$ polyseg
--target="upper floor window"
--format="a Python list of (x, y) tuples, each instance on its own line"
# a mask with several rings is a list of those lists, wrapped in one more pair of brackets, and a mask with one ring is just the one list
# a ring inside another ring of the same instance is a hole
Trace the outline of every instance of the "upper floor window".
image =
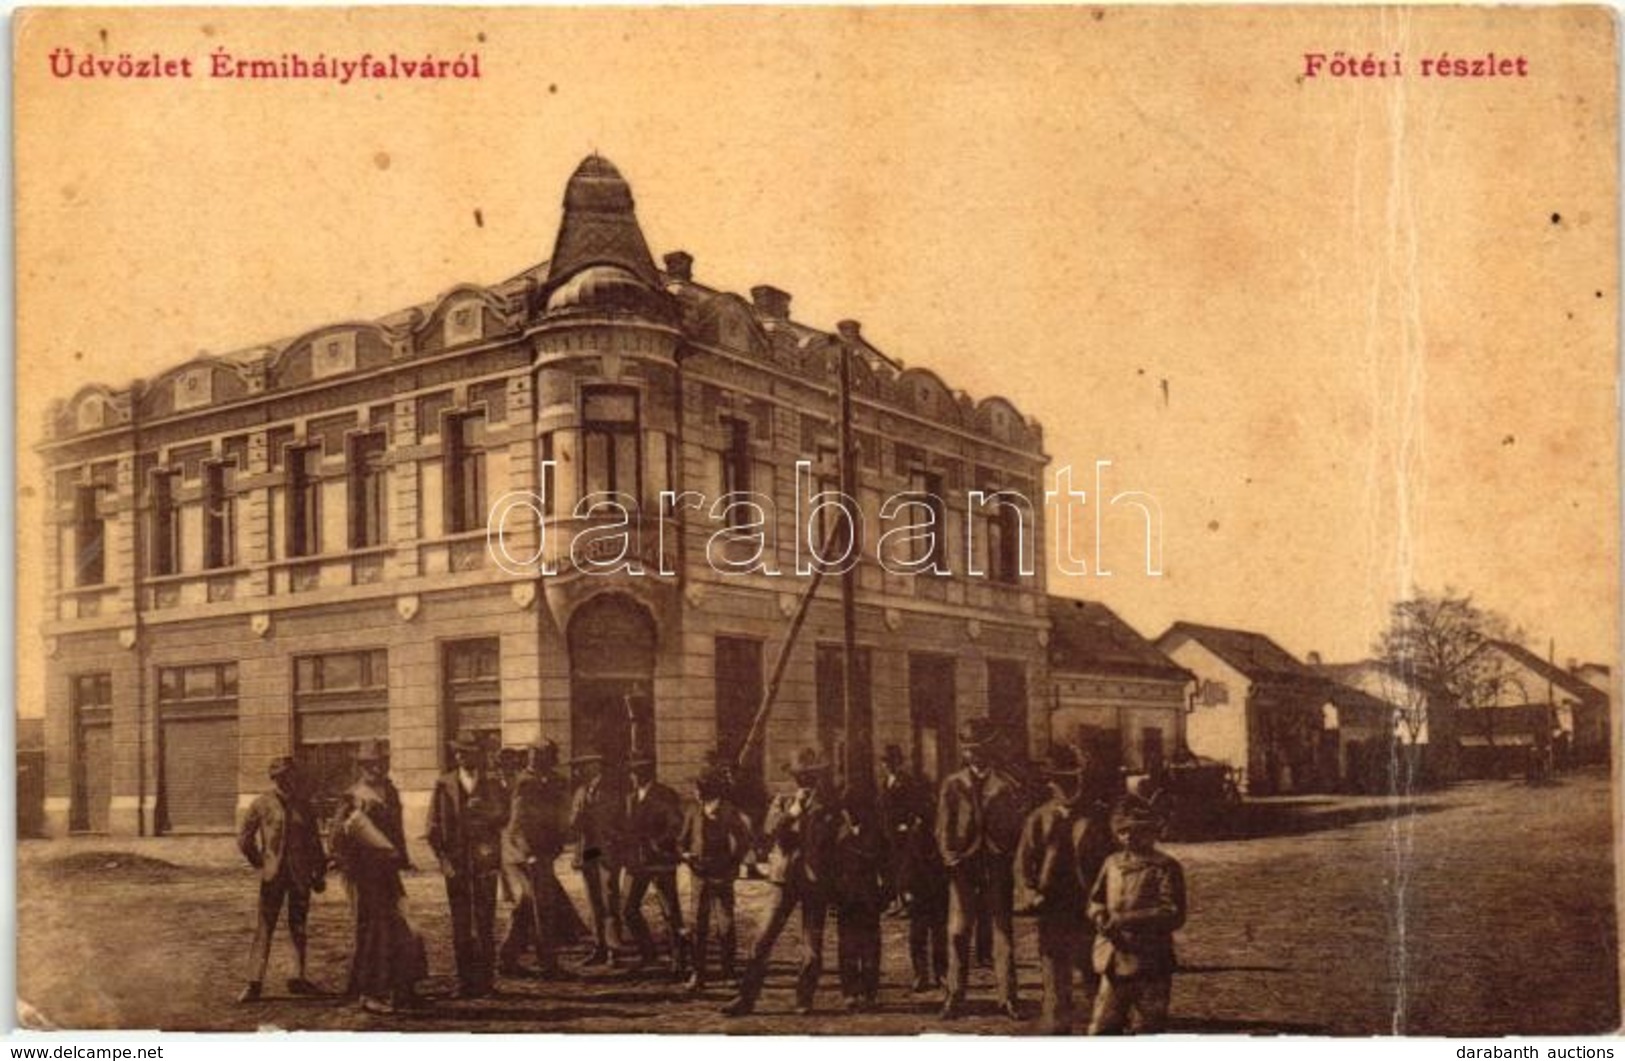
[(236, 518), (235, 483), (235, 465), (227, 462), (214, 462), (203, 465), (203, 480), (204, 564), (207, 569), (229, 567), (235, 563)]
[(1020, 582), (1023, 539), (1025, 531), (1021, 511), (1014, 503), (999, 502), (988, 518), (988, 543), (989, 575), (992, 580), (1009, 584)]
[(75, 557), (75, 586), (99, 585), (105, 582), (106, 521), (99, 513), (99, 499), (105, 487), (98, 485), (77, 486), (74, 497)]
[(354, 437), (351, 444), (350, 461), (350, 547), (365, 548), (384, 544), (387, 536), (386, 520), (387, 502), (386, 438), (382, 430)]
[[(722, 422), (725, 438), (721, 464), (722, 476), (722, 490), (724, 496), (749, 493), (752, 488), (749, 421), (737, 418), (724, 418)], [(736, 527), (748, 521), (750, 510), (741, 504), (728, 507), (729, 524)]]
[(176, 492), (181, 472), (158, 469), (152, 476), (152, 514), (151, 573), (160, 576), (176, 574), (180, 570), (181, 548), (181, 524)]
[(321, 493), (320, 471), (321, 449), (318, 445), (290, 448), (287, 463), (287, 552), (290, 557), (316, 556), (321, 550)]
[(915, 552), (910, 559), (926, 565), (928, 571), (947, 571), (947, 528), (942, 475), (917, 469), (911, 472), (911, 500), (923, 504), (929, 512), (929, 534), (922, 525), (926, 520), (925, 514), (918, 505), (910, 506), (909, 518), (918, 528), (909, 540)]
[(594, 388), (583, 395), (583, 493), (621, 493), (637, 499), (642, 497), (638, 397), (636, 392), (623, 388)]
[(476, 412), (446, 417), (444, 429), (446, 524), (449, 533), (461, 533), (481, 529), (487, 521), (486, 503), (487, 492), (484, 414)]

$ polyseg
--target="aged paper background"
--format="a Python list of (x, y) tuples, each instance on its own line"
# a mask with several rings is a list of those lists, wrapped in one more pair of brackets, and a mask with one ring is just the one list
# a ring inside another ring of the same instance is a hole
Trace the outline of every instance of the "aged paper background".
[[(794, 293), (795, 317), (826, 327), (856, 317), (876, 346), (977, 395), (1002, 394), (1043, 423), (1053, 467), (1113, 460), (1113, 486), (1155, 493), (1166, 517), (1164, 577), (1136, 575), (1134, 540), (1112, 545), (1113, 578), (1050, 578), (1053, 592), (1102, 598), (1149, 637), (1179, 618), (1266, 631), (1297, 655), (1365, 656), (1392, 600), (1419, 586), (1467, 590), (1567, 656), (1617, 664), (1617, 79), (1612, 15), (1583, 8), (1382, 10), (1076, 8), (835, 10), (37, 10), (18, 15), (15, 32), (20, 713), (41, 711), (39, 468), (32, 451), (48, 404), (93, 381), (120, 387), (205, 351), (222, 354), (424, 301), (462, 281), (495, 283), (548, 256), (566, 177), (585, 154), (602, 151), (629, 180), (653, 251), (690, 250), (698, 279), (728, 291), (768, 282)], [(479, 54), (481, 79), (443, 82), (129, 81), (53, 78), (48, 57), (58, 47), (100, 54), (273, 57), (285, 52)], [(1528, 57), (1528, 78), (1445, 80), (1416, 77), (1415, 58), (1492, 52)], [(1304, 78), (1304, 53), (1340, 50), (1413, 61), (1405, 79)]]

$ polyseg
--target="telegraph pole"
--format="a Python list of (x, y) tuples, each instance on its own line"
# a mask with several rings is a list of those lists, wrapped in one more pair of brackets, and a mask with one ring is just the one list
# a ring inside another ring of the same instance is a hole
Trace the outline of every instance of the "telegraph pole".
[[(843, 656), (844, 660), (843, 693), (843, 728), (846, 737), (844, 775), (848, 788), (868, 794), (873, 788), (871, 743), (872, 731), (871, 704), (856, 695), (858, 669), (856, 653), (856, 582), (862, 547), (858, 534), (858, 513), (849, 511), (850, 522), (849, 549), (858, 555), (842, 571)], [(839, 463), (841, 491), (855, 505), (857, 496), (857, 475), (853, 426), (850, 361), (854, 353), (844, 334), (839, 349)]]

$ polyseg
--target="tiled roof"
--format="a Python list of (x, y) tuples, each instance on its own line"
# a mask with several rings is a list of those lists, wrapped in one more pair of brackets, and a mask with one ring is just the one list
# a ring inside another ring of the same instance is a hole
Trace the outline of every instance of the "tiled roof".
[(1321, 681), (1320, 676), (1262, 633), (1178, 621), (1156, 641), (1160, 648), (1175, 634), (1183, 634), (1195, 640), (1252, 680), (1300, 683)]
[(1577, 700), (1588, 702), (1606, 700), (1606, 695), (1602, 691), (1541, 658), (1526, 648), (1513, 642), (1501, 640), (1488, 640), (1480, 651), (1491, 649), (1499, 650), (1519, 664)]
[(1051, 666), (1054, 671), (1101, 672), (1188, 681), (1193, 676), (1172, 661), (1107, 607), (1099, 602), (1051, 596), (1048, 605), (1052, 626), (1049, 648)]

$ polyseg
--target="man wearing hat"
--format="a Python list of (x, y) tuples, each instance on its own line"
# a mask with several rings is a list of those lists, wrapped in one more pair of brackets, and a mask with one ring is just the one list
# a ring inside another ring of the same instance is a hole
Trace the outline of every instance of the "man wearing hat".
[(1016, 1001), (1016, 981), (1013, 942), (1013, 859), (1025, 816), (1018, 784), (992, 762), (991, 747), (997, 732), (988, 719), (970, 719), (957, 733), (965, 766), (944, 780), (939, 796), (936, 823), (937, 846), (949, 875), (949, 961), (942, 1020), (954, 1020), (961, 1012), (969, 973), (971, 940), (978, 922), (990, 922), (993, 936), (995, 972), (1001, 1010), (1012, 1020), (1021, 1019)]
[(603, 777), (603, 756), (595, 752), (588, 752), (571, 759), (576, 779), (568, 828), (575, 841), (574, 866), (581, 874), (589, 905), (594, 943), (593, 949), (583, 966), (614, 965), (615, 949), (620, 943), (619, 915), (621, 903), (619, 872), (622, 823), (625, 808), (624, 796)]
[(941, 987), (947, 964), (947, 915), (948, 899), (946, 876), (930, 825), (935, 803), (928, 785), (907, 771), (903, 753), (897, 744), (887, 744), (881, 759), (883, 778), (877, 794), (877, 812), (891, 857), (888, 863), (890, 889), (906, 911), (909, 922), (908, 939), (913, 976), (912, 987), (915, 993)]
[(686, 940), (676, 878), (680, 855), (678, 841), (683, 821), (681, 802), (676, 792), (656, 779), (654, 759), (646, 753), (634, 752), (628, 764), (631, 786), (626, 798), (625, 835), (625, 888), (621, 912), (622, 923), (637, 949), (640, 965), (653, 962), (657, 950), (641, 908), (646, 895), (652, 887), (668, 931), (671, 951), (671, 972), (674, 978), (683, 977)]
[(801, 964), (796, 986), (796, 1011), (802, 1014), (810, 1013), (821, 970), (825, 922), (833, 896), (836, 841), (841, 822), (839, 803), (831, 784), (832, 767), (815, 748), (801, 749), (786, 769), (796, 783), (796, 792), (777, 798), (767, 811), (765, 829), (772, 839), (769, 880), (775, 886), (769, 916), (755, 940), (741, 980), (739, 993), (721, 1012), (730, 1017), (752, 1013), (762, 988), (775, 941), (799, 906), (801, 915)]
[(1138, 1032), (1159, 1033), (1166, 1024), (1175, 967), (1173, 933), (1185, 923), (1187, 897), (1181, 863), (1154, 847), (1163, 823), (1150, 806), (1139, 800), (1125, 800), (1111, 815), (1113, 835), (1122, 849), (1108, 856), (1089, 894), (1088, 913), (1097, 933), (1093, 946), (1093, 967), (1101, 977), (1089, 1030), (1090, 1035), (1119, 1034), (1128, 1029), (1130, 1015), (1136, 1016)]
[(1024, 897), (1022, 909), (1036, 914), (1043, 987), (1043, 1024), (1046, 1034), (1070, 1034), (1073, 1016), (1072, 983), (1075, 971), (1083, 970), (1087, 996), (1093, 998), (1096, 982), (1091, 963), (1093, 931), (1086, 913), (1087, 897), (1111, 848), (1108, 808), (1101, 798), (1101, 782), (1089, 759), (1069, 744), (1054, 745), (1041, 769), (1050, 787), (1050, 799), (1031, 812), (1026, 821), (1016, 859), (1018, 881)]
[(499, 970), (505, 975), (519, 974), (519, 958), (527, 948), (534, 946), (540, 975), (548, 979), (558, 976), (558, 911), (553, 909), (562, 893), (553, 866), (564, 845), (569, 799), (565, 783), (557, 776), (558, 748), (553, 741), (524, 750), (524, 768), (515, 776), (509, 790), (508, 819), (502, 831), (502, 873), (514, 902), (510, 925), (499, 951)]
[(423, 944), (400, 910), (404, 892), (399, 871), (413, 868), (407, 852), (399, 793), (389, 778), (389, 757), (385, 742), (370, 738), (361, 742), (354, 756), (361, 775), (340, 800), (333, 836), (334, 855), (346, 878), (355, 927), (347, 995), (358, 998), (363, 1010), (388, 1015), (418, 1003), (414, 984), (427, 973)]
[(462, 736), (451, 743), (456, 766), (438, 779), (429, 806), (427, 839), (440, 864), (450, 905), (459, 997), (476, 998), (490, 994), (494, 978), (494, 925), (498, 875), (501, 863), (501, 831), (506, 819), (506, 803), (500, 783), (485, 772), (483, 748), (472, 737)]
[(730, 801), (730, 780), (724, 772), (708, 766), (695, 781), (696, 804), (688, 809), (679, 839), (683, 859), (690, 869), (693, 892), (692, 974), (685, 987), (694, 994), (706, 987), (708, 935), (714, 913), (718, 937), (721, 979), (734, 979), (737, 947), (734, 883), (743, 860), (752, 852), (754, 840), (747, 819)]
[(245, 1003), (260, 999), (273, 934), (283, 906), (287, 905), (289, 934), (295, 955), (295, 974), (286, 984), (291, 995), (315, 995), (321, 993), (306, 977), (306, 927), (311, 893), (325, 890), (326, 857), (318, 830), (315, 813), (302, 789), (295, 760), (283, 755), (271, 760), (268, 772), (273, 788), (254, 799), (238, 831), (238, 846), (248, 863), (257, 870), (260, 880), (257, 929), (250, 953), (248, 979), (237, 1001)]

